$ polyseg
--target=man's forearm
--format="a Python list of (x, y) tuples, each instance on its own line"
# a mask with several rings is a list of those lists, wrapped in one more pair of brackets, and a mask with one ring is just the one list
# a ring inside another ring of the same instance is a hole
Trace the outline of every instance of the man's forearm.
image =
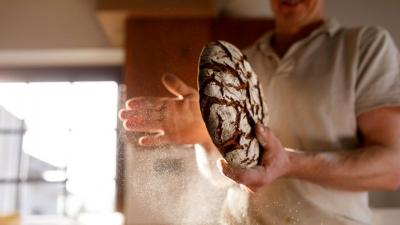
[(370, 146), (348, 151), (329, 152), (312, 154), (302, 154), (290, 152), (290, 161), (293, 166), (289, 175), (291, 177), (302, 179), (325, 186), (340, 189), (356, 191), (381, 190), (396, 190), (400, 184), (400, 154), (392, 154), (399, 151), (382, 146)]

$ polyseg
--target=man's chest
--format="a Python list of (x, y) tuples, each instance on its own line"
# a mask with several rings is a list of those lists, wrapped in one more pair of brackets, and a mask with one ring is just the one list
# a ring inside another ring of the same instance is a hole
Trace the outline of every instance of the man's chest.
[(288, 58), (281, 60), (261, 54), (253, 54), (249, 59), (253, 68), (257, 74), (262, 85), (265, 101), (270, 111), (270, 121), (269, 125), (284, 143), (288, 146), (306, 149), (318, 149), (331, 147), (332, 141), (343, 136), (352, 136), (356, 129), (355, 106), (355, 94), (354, 65), (340, 55), (332, 53), (328, 48), (294, 55)]

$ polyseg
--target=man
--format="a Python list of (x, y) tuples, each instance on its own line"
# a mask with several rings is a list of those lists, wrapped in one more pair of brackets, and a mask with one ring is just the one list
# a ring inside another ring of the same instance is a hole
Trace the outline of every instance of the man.
[[(257, 137), (264, 149), (262, 164), (252, 169), (239, 169), (230, 167), (224, 160), (218, 160), (219, 167), (223, 174), (239, 184), (229, 189), (224, 208), (223, 224), (308, 224), (371, 224), (366, 190), (396, 190), (400, 185), (400, 111), (400, 84), (399, 53), (387, 31), (374, 27), (342, 28), (336, 21), (324, 19), (324, 0), (270, 0), (275, 15), (276, 27), (274, 31), (266, 34), (245, 52), (263, 86), (265, 98), (270, 111), (271, 120), (267, 128), (258, 123), (256, 130)], [(185, 144), (199, 143), (204, 146), (209, 156), (216, 152), (200, 116), (197, 92), (173, 76), (168, 75), (163, 77), (163, 83), (170, 92), (176, 95), (177, 99), (157, 99), (141, 98), (128, 100), (126, 110), (121, 111), (120, 116), (126, 129), (136, 131), (163, 131), (160, 135), (143, 137), (138, 141), (143, 145), (154, 145), (166, 143)], [(157, 119), (150, 123), (143, 121), (145, 114)]]

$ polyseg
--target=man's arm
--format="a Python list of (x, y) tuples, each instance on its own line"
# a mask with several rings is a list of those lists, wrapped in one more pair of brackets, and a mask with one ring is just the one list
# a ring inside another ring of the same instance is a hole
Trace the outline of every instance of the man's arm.
[(119, 111), (119, 116), (123, 123), (125, 130), (130, 132), (145, 133), (151, 134), (144, 136), (139, 139), (139, 144), (143, 146), (158, 146), (168, 144), (193, 144), (197, 143), (202, 144), (209, 143), (210, 139), (204, 123), (202, 119), (200, 110), (197, 90), (189, 86), (177, 77), (171, 74), (167, 74), (163, 76), (162, 81), (167, 90), (177, 97), (138, 97), (130, 99), (126, 102), (126, 108)]
[(363, 138), (363, 146), (357, 149), (311, 154), (303, 154), (294, 152), (283, 148), (279, 141), (268, 129), (263, 132), (259, 125), (257, 128), (257, 136), (261, 143), (265, 149), (265, 155), (263, 159), (262, 166), (247, 170), (232, 168), (227, 165), (225, 161), (220, 161), (220, 165), (224, 174), (237, 182), (246, 186), (253, 191), (281, 177), (290, 177), (302, 179), (325, 186), (339, 189), (355, 191), (382, 190), (394, 191), (400, 186), (400, 107), (386, 107), (363, 113), (358, 118), (358, 125)]
[(384, 108), (378, 109), (361, 114), (358, 118), (359, 128), (364, 140), (364, 147), (350, 151), (344, 151), (336, 153), (324, 153), (312, 155), (289, 154), (293, 167), (290, 175), (324, 185), (337, 188), (357, 191), (370, 190), (396, 190), (400, 184), (400, 107), (395, 108)]
[(138, 143), (143, 146), (158, 146), (168, 144), (178, 145), (185, 144), (196, 144), (196, 160), (198, 168), (203, 175), (211, 180), (211, 182), (219, 186), (225, 186), (233, 183), (224, 176), (220, 174), (216, 168), (215, 163), (217, 159), (222, 157), (218, 150), (213, 143), (208, 133), (201, 116), (197, 90), (189, 86), (177, 77), (169, 74), (163, 76), (162, 82), (168, 91), (177, 97), (139, 97), (130, 99), (126, 103), (126, 108), (119, 111), (119, 116), (122, 121), (126, 131), (140, 134), (147, 133), (147, 135), (139, 138)]

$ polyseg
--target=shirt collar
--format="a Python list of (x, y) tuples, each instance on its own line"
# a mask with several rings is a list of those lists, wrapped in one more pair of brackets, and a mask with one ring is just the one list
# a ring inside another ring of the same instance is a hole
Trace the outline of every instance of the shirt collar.
[[(302, 40), (300, 41), (305, 41), (317, 36), (318, 35), (326, 33), (331, 37), (335, 35), (338, 30), (340, 29), (340, 25), (338, 21), (334, 18), (330, 18), (325, 20), (324, 24), (323, 24), (318, 28), (312, 32), (309, 36)], [(271, 46), (270, 44), (271, 38), (274, 33), (274, 31), (270, 31), (260, 38), (258, 46), (261, 50), (266, 51), (273, 51)]]
[(332, 18), (328, 19), (327, 19), (323, 25), (318, 29), (316, 29), (321, 31), (319, 32), (326, 32), (331, 36), (335, 35), (336, 32), (340, 29), (340, 25), (338, 21), (336, 19)]

